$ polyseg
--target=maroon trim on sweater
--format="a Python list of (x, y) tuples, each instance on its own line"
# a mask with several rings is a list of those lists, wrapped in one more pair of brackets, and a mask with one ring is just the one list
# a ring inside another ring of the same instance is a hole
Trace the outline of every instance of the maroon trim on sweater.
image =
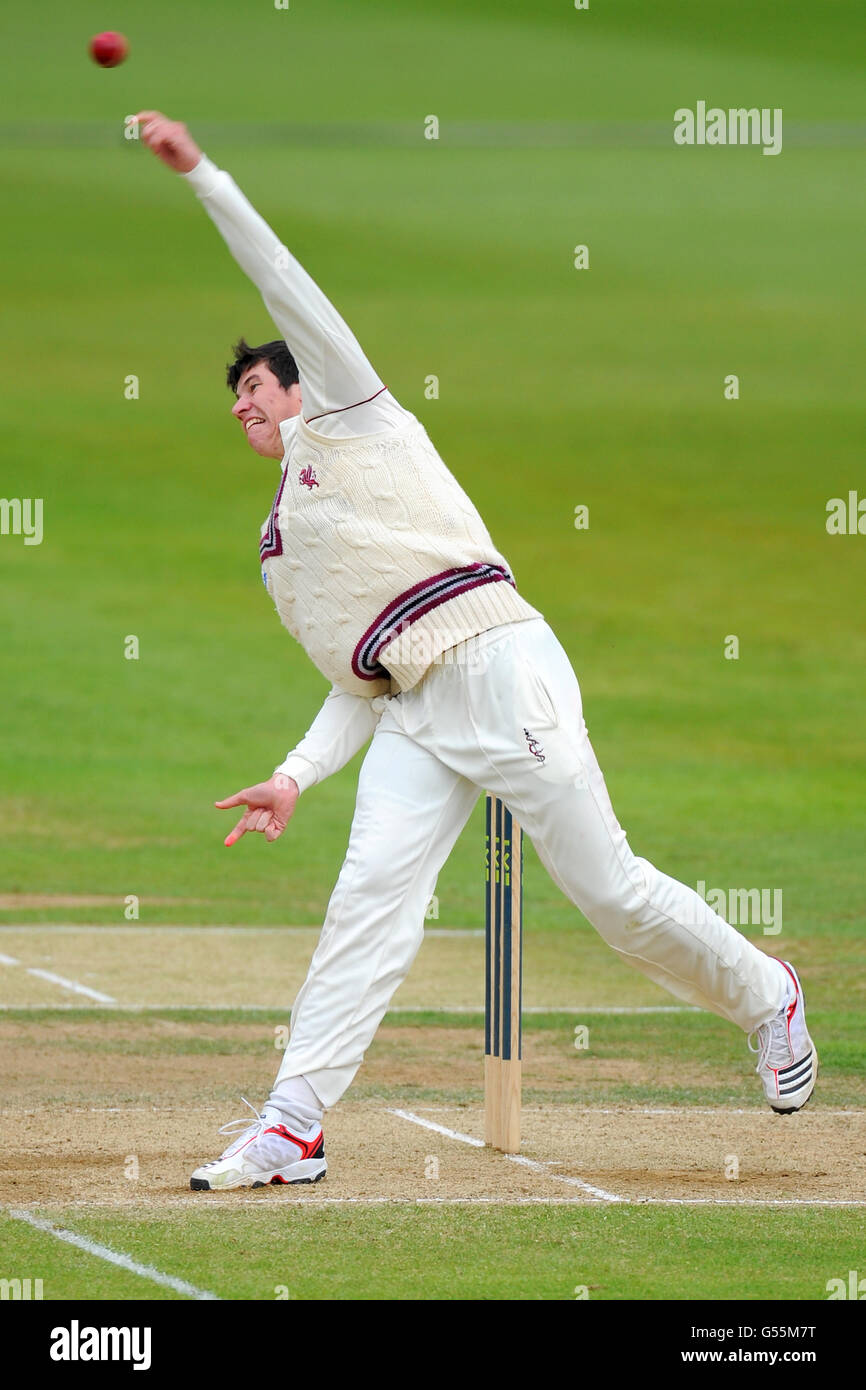
[(357, 678), (370, 681), (388, 677), (388, 671), (377, 661), (381, 651), (392, 641), (428, 612), (451, 599), (482, 585), (505, 581), (514, 586), (513, 576), (504, 567), (487, 562), (477, 562), (468, 566), (444, 571), (412, 586), (386, 606), (362, 636), (353, 653), (352, 669)]
[(313, 421), (334, 413), (342, 413), (348, 410), (367, 403), (373, 400), (389, 388), (385, 385), (372, 395), (364, 400), (352, 404), (347, 406), (323, 412), (313, 417), (305, 418), (304, 423), (309, 425)]
[(278, 511), (286, 480), (288, 469), (283, 472), (280, 484), (274, 499), (271, 510), (260, 541), (260, 561), (263, 562), (267, 559), (283, 554), (283, 543), (277, 517)]

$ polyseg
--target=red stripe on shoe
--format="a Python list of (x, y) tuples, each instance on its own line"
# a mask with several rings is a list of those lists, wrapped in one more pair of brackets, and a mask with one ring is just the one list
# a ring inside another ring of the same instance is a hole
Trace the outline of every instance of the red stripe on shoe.
[(268, 1128), (264, 1133), (274, 1133), (299, 1147), (301, 1151), (301, 1157), (296, 1161), (301, 1161), (319, 1156), (319, 1151), (323, 1150), (323, 1133), (321, 1129), (315, 1140), (309, 1141), (303, 1139), (289, 1131), (285, 1125), (279, 1124)]

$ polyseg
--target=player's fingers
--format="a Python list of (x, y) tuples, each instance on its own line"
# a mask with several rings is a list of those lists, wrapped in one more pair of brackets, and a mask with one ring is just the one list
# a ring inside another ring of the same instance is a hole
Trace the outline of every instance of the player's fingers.
[(248, 824), (248, 812), (239, 820), (224, 842), (225, 847), (230, 847), (240, 839), (246, 832), (250, 828)]
[(258, 812), (249, 812), (248, 817), (250, 820), (249, 829), (257, 831), (264, 831), (270, 823), (273, 813), (269, 810), (263, 810)]
[(152, 130), (145, 128), (143, 135), (144, 141), (153, 152), (172, 151), (176, 148), (177, 140), (170, 130), (159, 127)]
[(149, 141), (164, 133), (169, 127), (170, 123), (163, 117), (157, 113), (151, 116), (146, 116), (142, 118), (135, 117), (139, 123), (142, 136), (145, 140)]
[(177, 123), (169, 121), (162, 116), (145, 122), (141, 129), (141, 137), (151, 150), (156, 153), (163, 151), (173, 151), (181, 140), (182, 132)]
[(155, 131), (160, 130), (175, 132), (181, 129), (181, 123), (172, 120), (159, 111), (143, 111), (134, 117), (143, 128)]
[(249, 797), (250, 789), (245, 788), (229, 797), (215, 802), (215, 806), (220, 809), (227, 809), (241, 805), (249, 805)]
[(274, 815), (270, 823), (265, 831), (265, 835), (268, 842), (272, 842), (278, 838), (283, 832), (286, 826), (287, 821)]

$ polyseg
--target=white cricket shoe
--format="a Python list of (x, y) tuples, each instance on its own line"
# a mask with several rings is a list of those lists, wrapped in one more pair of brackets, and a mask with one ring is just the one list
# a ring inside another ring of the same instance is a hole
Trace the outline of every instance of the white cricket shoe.
[(320, 1181), (325, 1175), (327, 1168), (324, 1152), (324, 1140), (321, 1126), (317, 1126), (304, 1138), (291, 1133), (279, 1119), (279, 1112), (267, 1105), (261, 1114), (244, 1098), (256, 1119), (250, 1124), (242, 1118), (220, 1128), (220, 1134), (235, 1133), (235, 1137), (220, 1157), (197, 1168), (190, 1178), (191, 1190), (219, 1190), (240, 1187), (260, 1187), (270, 1184), (308, 1184)]
[[(806, 1104), (814, 1088), (818, 1063), (817, 1053), (806, 1028), (803, 993), (794, 968), (786, 962), (780, 962), (791, 977), (791, 994), (775, 1017), (757, 1029), (748, 1039), (749, 1049), (758, 1054), (757, 1073), (761, 1078), (767, 1100), (773, 1110), (781, 1114), (795, 1112)], [(756, 1045), (752, 1044), (752, 1036), (757, 1038)]]

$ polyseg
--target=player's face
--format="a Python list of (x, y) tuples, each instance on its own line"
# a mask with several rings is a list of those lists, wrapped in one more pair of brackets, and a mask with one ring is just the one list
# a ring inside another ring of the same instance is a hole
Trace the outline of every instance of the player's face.
[(285, 389), (264, 361), (246, 369), (238, 381), (236, 402), (231, 412), (239, 421), (252, 448), (261, 456), (282, 459), (284, 451), (279, 426), (281, 422), (299, 414), (301, 410), (301, 393), (298, 383)]

